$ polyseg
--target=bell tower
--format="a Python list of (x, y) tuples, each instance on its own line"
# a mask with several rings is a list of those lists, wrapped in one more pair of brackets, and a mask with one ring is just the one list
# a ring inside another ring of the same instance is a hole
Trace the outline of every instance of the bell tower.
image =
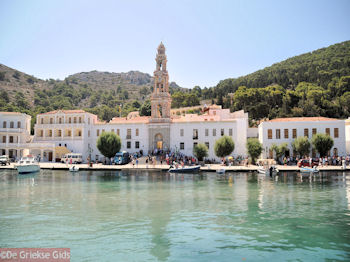
[(154, 85), (153, 92), (151, 95), (151, 117), (149, 120), (149, 150), (170, 150), (170, 134), (171, 116), (170, 112), (171, 108), (171, 96), (169, 93), (169, 78), (167, 70), (167, 58), (165, 54), (165, 48), (162, 42), (161, 42), (157, 49), (156, 62), (156, 69), (154, 72)]
[(170, 122), (171, 98), (169, 91), (169, 84), (168, 82), (169, 78), (166, 65), (167, 65), (167, 58), (165, 54), (165, 48), (162, 42), (161, 42), (157, 49), (156, 62), (156, 69), (154, 72), (154, 87), (153, 92), (151, 96), (151, 122)]

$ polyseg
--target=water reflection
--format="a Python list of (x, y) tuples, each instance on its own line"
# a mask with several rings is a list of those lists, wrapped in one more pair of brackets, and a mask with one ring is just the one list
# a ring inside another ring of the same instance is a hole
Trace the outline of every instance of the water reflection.
[(190, 260), (213, 261), (219, 256), (221, 261), (228, 261), (234, 257), (240, 260), (244, 258), (268, 260), (272, 259), (272, 253), (286, 251), (285, 257), (296, 259), (342, 259), (350, 253), (350, 222), (350, 173), (321, 173), (310, 177), (291, 172), (283, 172), (274, 177), (262, 176), (256, 173), (227, 173), (219, 177), (215, 173), (187, 174), (171, 174), (158, 172), (110, 171), (106, 172), (80, 171), (73, 174), (67, 171), (42, 170), (38, 175), (20, 176), (12, 171), (0, 171), (0, 225), (2, 229), (0, 240), (0, 246), (69, 246), (81, 260), (92, 261), (98, 249), (104, 249), (111, 254), (112, 260), (177, 261), (186, 256)]

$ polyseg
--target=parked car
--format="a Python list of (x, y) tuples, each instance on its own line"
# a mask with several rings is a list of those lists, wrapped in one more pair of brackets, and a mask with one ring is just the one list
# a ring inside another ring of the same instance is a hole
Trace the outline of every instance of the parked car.
[[(310, 167), (310, 160), (308, 159), (302, 159), (298, 161), (298, 167)], [(311, 167), (318, 166), (319, 164), (319, 159), (313, 158), (311, 163)]]
[(126, 164), (128, 164), (130, 161), (130, 156), (128, 152), (124, 151), (116, 153), (116, 155), (115, 155), (113, 163), (117, 165)]
[(7, 155), (4, 155), (0, 156), (0, 164), (3, 165), (10, 165), (10, 160), (8, 156)]
[(83, 162), (82, 159), (82, 154), (78, 153), (68, 153), (66, 154), (61, 158), (61, 162), (64, 163), (66, 163), (68, 161), (69, 164), (71, 160), (73, 164), (81, 164)]

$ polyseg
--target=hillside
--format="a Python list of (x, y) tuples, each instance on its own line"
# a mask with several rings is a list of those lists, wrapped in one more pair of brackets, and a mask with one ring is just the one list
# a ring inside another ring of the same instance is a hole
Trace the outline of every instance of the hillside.
[(350, 41), (347, 41), (316, 50), (312, 52), (293, 57), (281, 62), (242, 77), (226, 79), (219, 82), (217, 86), (207, 89), (202, 89), (202, 99), (207, 98), (216, 98), (217, 102), (227, 108), (231, 108), (232, 111), (243, 109), (249, 112), (249, 116), (251, 120), (258, 120), (264, 118), (269, 118), (295, 116), (321, 116), (341, 118), (350, 117)]
[(215, 97), (235, 92), (240, 86), (245, 86), (249, 88), (260, 88), (275, 84), (279, 85), (286, 89), (293, 89), (301, 82), (307, 82), (314, 83), (324, 88), (326, 88), (333, 78), (350, 75), (350, 41), (346, 41), (338, 44), (336, 44), (294, 57), (288, 59), (250, 74), (237, 78), (231, 78), (220, 81), (218, 85), (212, 89)]

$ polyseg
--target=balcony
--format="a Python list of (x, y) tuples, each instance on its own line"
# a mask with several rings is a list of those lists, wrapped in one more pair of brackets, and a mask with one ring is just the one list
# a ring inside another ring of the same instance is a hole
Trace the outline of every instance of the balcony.
[(29, 131), (23, 128), (0, 128), (0, 133), (28, 133), (29, 135)]

